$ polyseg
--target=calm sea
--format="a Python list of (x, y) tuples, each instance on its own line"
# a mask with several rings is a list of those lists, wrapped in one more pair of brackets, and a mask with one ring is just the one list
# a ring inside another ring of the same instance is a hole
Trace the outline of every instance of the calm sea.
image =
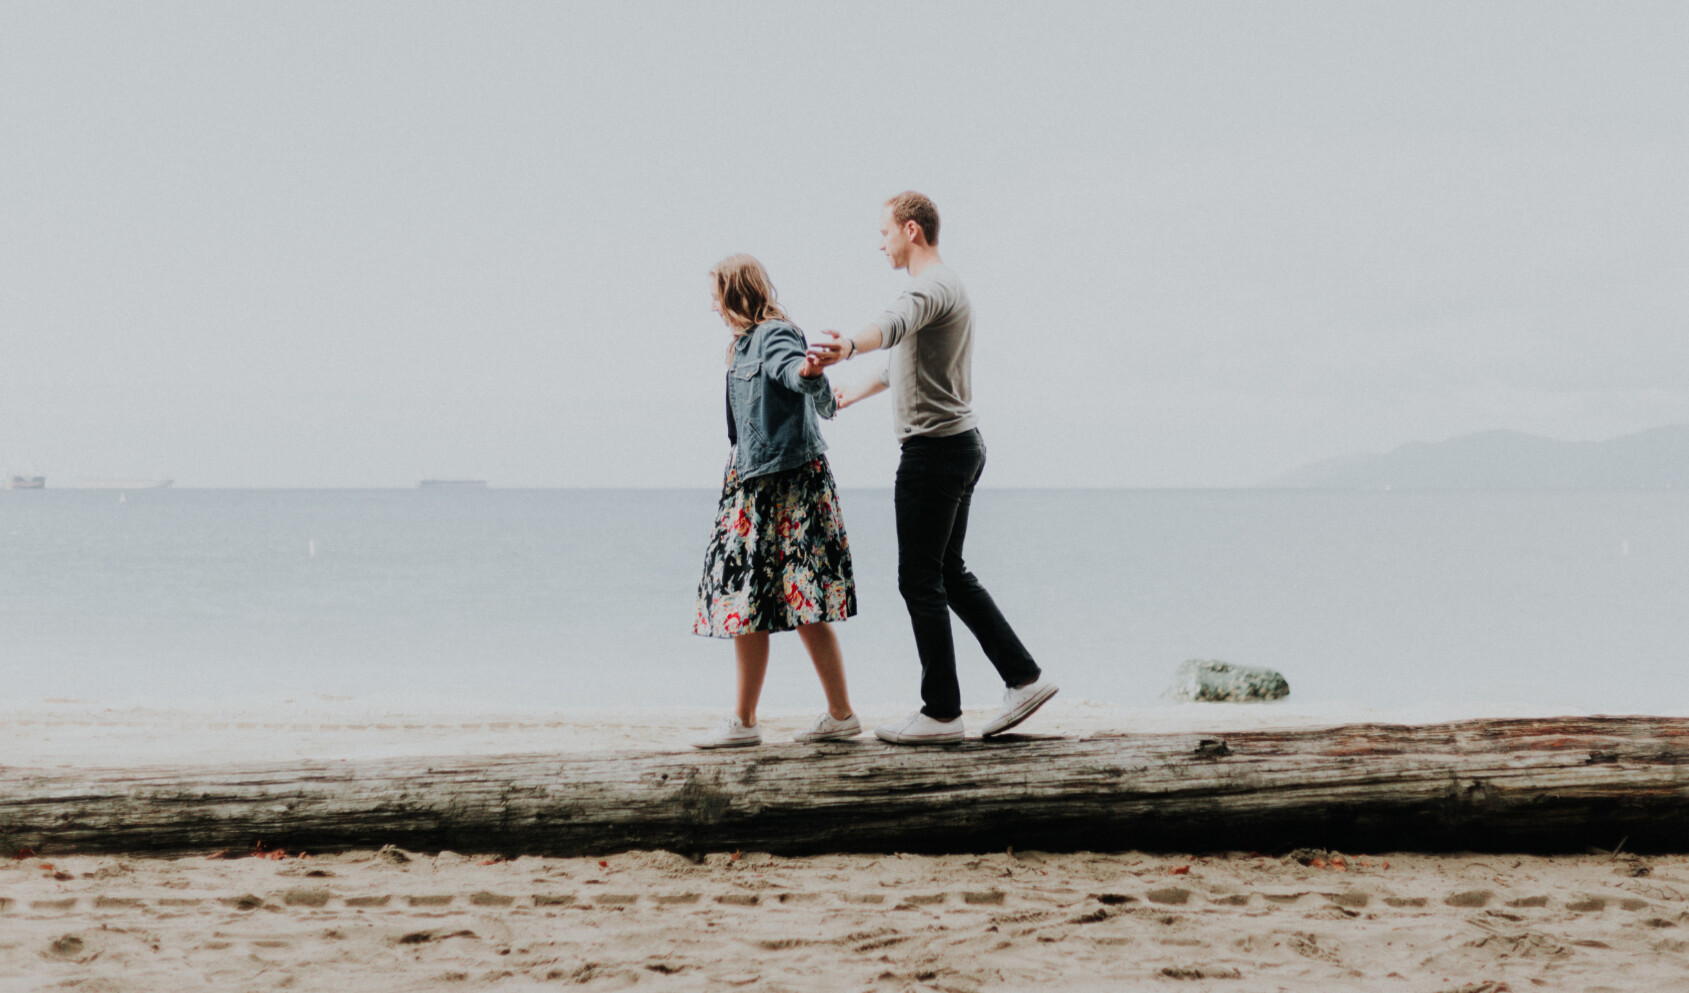
[[(62, 696), (116, 703), (259, 701), (315, 694), (507, 707), (725, 705), (731, 690), (732, 646), (690, 634), (695, 588), (716, 499), (715, 491), (135, 491), (0, 491), (0, 698), (23, 701)], [(1131, 705), (1153, 705), (1179, 661), (1197, 656), (1273, 666), (1287, 674), (1297, 698), (1393, 706), (1491, 701), (1631, 712), (1689, 707), (1689, 493), (1350, 493), (1266, 491), (988, 491), (977, 494), (968, 557), (1040, 661), (1071, 696)], [(914, 706), (918, 668), (896, 584), (890, 491), (861, 489), (842, 496), (858, 574), (861, 615), (839, 629), (857, 702)], [(817, 705), (821, 696), (794, 634), (777, 638), (765, 703), (782, 708)], [(958, 622), (965, 699), (990, 704), (1001, 693), (989, 667)]]

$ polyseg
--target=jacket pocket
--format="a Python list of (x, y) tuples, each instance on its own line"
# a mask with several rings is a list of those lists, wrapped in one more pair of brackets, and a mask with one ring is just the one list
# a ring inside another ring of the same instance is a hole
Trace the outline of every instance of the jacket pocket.
[(762, 379), (763, 360), (759, 358), (748, 358), (730, 367), (730, 383), (742, 446), (746, 448), (748, 457), (753, 463), (766, 458), (767, 434), (763, 420), (767, 414), (764, 409), (765, 401)]

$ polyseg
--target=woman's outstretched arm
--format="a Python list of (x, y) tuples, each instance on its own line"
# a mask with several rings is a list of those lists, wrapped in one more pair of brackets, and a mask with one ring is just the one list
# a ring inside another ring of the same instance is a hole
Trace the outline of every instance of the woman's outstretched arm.
[(884, 391), (889, 387), (881, 379), (874, 377), (848, 387), (842, 386), (836, 387), (833, 392), (839, 409), (843, 409)]

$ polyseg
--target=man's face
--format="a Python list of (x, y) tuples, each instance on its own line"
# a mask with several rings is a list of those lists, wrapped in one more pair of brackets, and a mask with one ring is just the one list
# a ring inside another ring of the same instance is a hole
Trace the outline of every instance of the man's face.
[(894, 269), (904, 269), (908, 265), (911, 243), (906, 231), (907, 225), (900, 225), (895, 221), (891, 208), (887, 207), (883, 212), (881, 221), (882, 251), (887, 257)]

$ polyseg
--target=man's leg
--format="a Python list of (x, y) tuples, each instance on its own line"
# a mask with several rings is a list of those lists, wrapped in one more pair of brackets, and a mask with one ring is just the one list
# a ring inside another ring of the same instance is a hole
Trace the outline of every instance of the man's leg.
[(966, 481), (966, 467), (958, 467), (948, 451), (916, 442), (905, 446), (896, 477), (894, 497), (898, 543), (898, 585), (909, 612), (922, 670), (922, 712), (937, 721), (952, 721), (961, 715), (948, 601), (943, 578), (945, 552)]
[(1040, 676), (1040, 669), (984, 587), (967, 568), (963, 559), (963, 549), (974, 488), (983, 471), (985, 452), (983, 445), (977, 450), (977, 462), (972, 466), (959, 499), (943, 561), (942, 581), (950, 606), (973, 634), (1007, 686), (1018, 687), (1035, 681)]

